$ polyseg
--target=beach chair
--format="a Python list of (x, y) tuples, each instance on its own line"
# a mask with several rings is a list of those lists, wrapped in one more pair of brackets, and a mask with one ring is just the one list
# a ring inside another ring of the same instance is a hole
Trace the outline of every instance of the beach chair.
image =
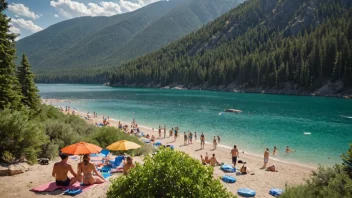
[(119, 167), (123, 160), (124, 160), (124, 156), (123, 155), (121, 156), (117, 156), (114, 161), (114, 162), (111, 163), (113, 168), (115, 168)]
[(105, 158), (110, 152), (109, 150), (103, 149), (103, 151), (102, 149), (100, 153), (104, 155)]

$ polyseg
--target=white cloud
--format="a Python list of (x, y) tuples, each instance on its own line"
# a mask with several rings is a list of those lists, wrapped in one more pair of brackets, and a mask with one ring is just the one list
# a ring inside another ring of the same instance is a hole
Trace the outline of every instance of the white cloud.
[[(12, 26), (9, 28), (10, 32), (17, 34), (20, 34), (20, 29), (14, 26)], [(10, 25), (12, 25), (11, 23)]]
[(159, 1), (160, 0), (134, 0), (133, 2), (128, 0), (120, 0), (117, 2), (112, 2), (102, 1), (97, 4), (95, 3), (90, 3), (86, 4), (71, 0), (51, 0), (50, 5), (56, 9), (60, 15), (65, 17), (70, 18), (82, 16), (109, 16), (122, 13), (133, 11), (151, 3)]
[(55, 19), (56, 18), (58, 18), (60, 17), (56, 14), (54, 14)]
[(40, 17), (40, 16), (31, 11), (30, 10), (30, 9), (23, 4), (19, 4), (13, 3), (8, 6), (8, 10), (15, 14), (15, 15), (28, 17), (29, 18), (36, 19)]
[(18, 29), (24, 29), (29, 31), (33, 33), (43, 30), (44, 29), (39, 26), (35, 24), (30, 20), (25, 20), (21, 18), (17, 19), (13, 18), (11, 20), (11, 26)]

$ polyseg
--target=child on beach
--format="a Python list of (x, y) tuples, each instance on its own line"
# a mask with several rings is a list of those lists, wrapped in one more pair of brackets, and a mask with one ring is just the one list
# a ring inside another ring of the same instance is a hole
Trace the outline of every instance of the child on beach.
[(273, 153), (273, 155), (276, 155), (277, 153), (277, 148), (278, 147), (274, 146)]

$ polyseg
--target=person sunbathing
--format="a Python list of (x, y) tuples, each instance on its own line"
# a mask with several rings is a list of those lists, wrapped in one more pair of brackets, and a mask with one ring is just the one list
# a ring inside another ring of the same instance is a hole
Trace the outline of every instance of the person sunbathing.
[(250, 170), (246, 165), (246, 163), (245, 161), (243, 165), (240, 169), (240, 172), (243, 174), (247, 174), (251, 171)]
[(276, 169), (276, 165), (275, 164), (271, 166), (269, 166), (266, 170), (266, 171), (277, 172), (279, 171)]
[[(102, 183), (106, 181), (103, 176), (101, 176), (99, 172), (96, 169), (95, 165), (89, 162), (90, 161), (90, 157), (87, 153), (83, 158), (83, 161), (78, 164), (78, 174), (80, 177), (80, 181), (84, 180), (83, 181), (83, 184), (87, 185), (91, 185), (97, 183)], [(94, 172), (96, 176), (94, 176), (93, 177), (92, 172)], [(83, 179), (82, 176), (82, 172), (83, 174)]]
[(127, 157), (123, 167), (123, 174), (126, 175), (127, 175), (130, 170), (135, 167), (135, 164), (133, 164), (133, 159), (131, 157)]
[(214, 167), (220, 165), (220, 164), (215, 157), (215, 154), (213, 154), (213, 155), (210, 159), (210, 163), (209, 164)]
[[(54, 164), (52, 172), (52, 176), (56, 178), (56, 185), (61, 186), (69, 186), (73, 184), (78, 180), (77, 175), (73, 170), (71, 165), (67, 163), (68, 159), (68, 155), (64, 154), (61, 154), (60, 157), (61, 157), (61, 161)], [(73, 178), (69, 178), (67, 175), (68, 171), (69, 172), (74, 176)]]
[(209, 160), (207, 160), (203, 159), (203, 158), (202, 154), (200, 157), (201, 157), (202, 164), (205, 165), (209, 164)]

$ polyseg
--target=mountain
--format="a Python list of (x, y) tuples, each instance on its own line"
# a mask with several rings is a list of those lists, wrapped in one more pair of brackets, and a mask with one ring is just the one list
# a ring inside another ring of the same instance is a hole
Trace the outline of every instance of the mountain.
[(110, 84), (119, 86), (170, 87), (179, 85), (191, 89), (212, 89), (232, 91), (237, 90), (243, 91), (296, 94), (339, 95), (351, 94), (352, 76), (352, 1), (348, 0), (248, 0), (248, 1), (220, 17), (211, 23), (164, 48), (132, 61), (117, 68), (111, 73)]
[(106, 68), (117, 65), (157, 49), (193, 31), (231, 9), (244, 0), (169, 0), (154, 3), (132, 12), (117, 15), (109, 17), (81, 17), (61, 22), (51, 26), (44, 30), (18, 41), (16, 47), (19, 58), (22, 53), (26, 53), (34, 72), (38, 75), (51, 75), (60, 76), (66, 73), (70, 74), (75, 71), (79, 72), (88, 69), (98, 70), (101, 68)]

